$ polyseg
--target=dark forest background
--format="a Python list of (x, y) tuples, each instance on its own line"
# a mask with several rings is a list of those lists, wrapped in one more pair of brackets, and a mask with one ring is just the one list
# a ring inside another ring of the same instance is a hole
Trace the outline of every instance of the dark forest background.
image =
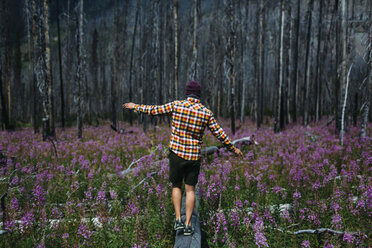
[[(276, 132), (293, 122), (305, 124), (327, 117), (327, 122), (341, 132), (349, 125), (361, 125), (361, 135), (365, 137), (365, 125), (372, 117), (370, 105), (372, 86), (372, 2), (368, 0), (279, 0), (275, 1), (261, 0), (152, 0), (84, 0), (2, 0), (0, 8), (0, 100), (2, 129), (13, 129), (19, 126), (32, 125), (36, 133), (42, 129), (44, 137), (55, 136), (55, 127), (76, 125), (81, 138), (83, 123), (96, 125), (106, 119), (110, 120), (115, 130), (119, 120), (133, 121), (135, 116), (121, 109), (122, 103), (130, 101), (148, 104), (162, 104), (178, 98), (183, 98), (186, 83), (191, 80), (199, 81), (203, 89), (202, 102), (218, 116), (231, 119), (231, 131), (235, 132), (236, 120), (240, 119), (241, 124), (247, 117), (256, 122), (258, 128), (263, 124), (271, 124)], [(140, 116), (139, 120), (147, 130), (149, 122), (156, 124), (158, 120)]]

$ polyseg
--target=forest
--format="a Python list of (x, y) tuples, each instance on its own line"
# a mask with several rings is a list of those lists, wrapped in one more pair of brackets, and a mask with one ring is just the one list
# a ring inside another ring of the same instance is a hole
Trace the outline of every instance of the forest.
[[(0, 247), (102, 247), (109, 242), (109, 247), (170, 247), (174, 246), (173, 221), (172, 189), (168, 181), (167, 139), (171, 131), (171, 118), (138, 115), (121, 107), (128, 102), (151, 105), (160, 105), (185, 98), (186, 84), (191, 81), (199, 82), (202, 90), (201, 103), (211, 111), (232, 140), (255, 136), (257, 145), (239, 146), (245, 157), (241, 161), (218, 146), (219, 152), (203, 157), (198, 187), (202, 247), (368, 247), (372, 245), (368, 220), (371, 216), (372, 112), (372, 1), (366, 0), (101, 0), (1, 0), (0, 7), (0, 185), (1, 202)], [(202, 147), (217, 146), (217, 141), (208, 133)]]

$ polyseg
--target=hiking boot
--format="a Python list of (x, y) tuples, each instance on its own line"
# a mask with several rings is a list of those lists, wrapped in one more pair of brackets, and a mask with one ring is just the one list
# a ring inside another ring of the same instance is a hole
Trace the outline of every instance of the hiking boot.
[(180, 230), (185, 228), (185, 226), (184, 222), (180, 219), (176, 219), (174, 226), (174, 230)]
[(185, 225), (184, 231), (184, 235), (187, 236), (189, 236), (193, 234), (194, 232), (194, 230), (193, 230), (191, 225)]

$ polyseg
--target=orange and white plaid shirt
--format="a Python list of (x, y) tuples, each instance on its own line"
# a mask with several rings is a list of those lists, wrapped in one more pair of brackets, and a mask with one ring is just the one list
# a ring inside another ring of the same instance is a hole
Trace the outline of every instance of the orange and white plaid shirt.
[(208, 127), (215, 137), (225, 145), (230, 151), (234, 151), (234, 146), (226, 134), (216, 121), (213, 114), (209, 109), (202, 105), (198, 99), (188, 96), (186, 100), (178, 100), (162, 105), (142, 105), (136, 104), (134, 107), (135, 111), (144, 113), (150, 115), (171, 114), (172, 120), (171, 138), (169, 148), (171, 150), (179, 156), (187, 160), (198, 160), (201, 156), (201, 145), (205, 127)]

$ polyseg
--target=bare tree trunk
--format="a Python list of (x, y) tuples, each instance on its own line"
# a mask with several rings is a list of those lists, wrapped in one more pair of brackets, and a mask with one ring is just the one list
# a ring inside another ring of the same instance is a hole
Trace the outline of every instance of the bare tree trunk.
[(342, 110), (343, 106), (342, 101), (344, 100), (347, 80), (347, 65), (348, 61), (347, 50), (347, 4), (346, 0), (340, 0), (341, 8), (341, 50), (342, 48), (341, 53), (342, 59), (341, 57), (340, 72), (340, 95), (338, 100), (339, 112), (341, 115), (339, 116), (340, 120), (339, 121), (341, 125), (340, 130), (341, 132), (343, 128), (343, 121)]
[(370, 23), (369, 40), (367, 46), (367, 57), (368, 67), (365, 90), (364, 91), (366, 95), (365, 101), (363, 105), (363, 116), (361, 128), (361, 137), (364, 138), (366, 137), (366, 131), (370, 106), (372, 90), (372, 4), (370, 4), (369, 7), (369, 17)]
[(51, 76), (51, 69), (50, 48), (49, 27), (49, 2), (48, 0), (44, 0), (44, 15), (45, 37), (45, 44), (46, 46), (45, 51), (46, 73), (46, 77), (48, 85), (48, 95), (49, 101), (48, 99), (49, 104), (48, 108), (49, 116), (49, 134), (50, 136), (55, 137), (55, 124), (54, 120), (53, 91), (53, 84)]
[(351, 64), (351, 65), (348, 72), (346, 82), (345, 92), (343, 105), (342, 109), (341, 126), (341, 133), (340, 142), (342, 146), (345, 143), (343, 142), (344, 136), (344, 132), (345, 112), (347, 101), (348, 90), (350, 75), (351, 70), (353, 66), (353, 64)]
[[(97, 127), (98, 125), (98, 119), (99, 113), (98, 115), (99, 109), (99, 102), (98, 81), (98, 59), (97, 55), (98, 39), (98, 32), (96, 28), (94, 28), (92, 40), (91, 63), (91, 70), (93, 85), (93, 93), (95, 101), (94, 111), (93, 112)], [(106, 97), (102, 94), (101, 98), (105, 98)]]
[(231, 125), (232, 133), (235, 134), (235, 107), (236, 109), (235, 102), (235, 74), (234, 70), (235, 52), (235, 46), (234, 48), (235, 40), (235, 34), (234, 5), (233, 0), (231, 0), (226, 4), (228, 4), (227, 9), (227, 17), (229, 20), (229, 28), (230, 33), (228, 37), (228, 57), (227, 55), (228, 60), (227, 62), (229, 65), (230, 87), (230, 109)]
[(177, 99), (178, 99), (178, 82), (179, 78), (178, 71), (179, 71), (178, 64), (178, 59), (179, 55), (178, 48), (178, 0), (173, 0), (174, 6), (173, 4), (174, 18), (174, 98)]
[[(135, 39), (137, 31), (137, 27), (139, 11), (141, 3), (141, 0), (138, 0), (137, 3), (135, 18), (134, 30), (133, 32), (132, 39), (132, 43), (130, 60), (129, 79), (129, 102), (131, 102), (133, 97), (132, 94), (132, 83), (133, 65), (133, 59), (134, 53)], [(132, 117), (132, 113), (130, 110), (129, 117), (130, 125), (134, 124), (133, 123)]]
[(70, 114), (70, 110), (71, 108), (70, 104), (72, 104), (73, 100), (71, 99), (73, 95), (72, 93), (71, 95), (71, 88), (74, 89), (74, 87), (72, 83), (73, 79), (72, 67), (73, 65), (73, 59), (70, 53), (71, 53), (72, 49), (73, 49), (72, 45), (71, 36), (72, 31), (71, 28), (71, 17), (70, 4), (70, 0), (68, 0), (67, 3), (66, 24), (66, 31), (65, 40), (64, 44), (65, 44), (63, 56), (64, 56), (65, 72), (64, 71), (65, 79), (66, 98), (65, 101), (65, 115), (68, 117)]
[(321, 67), (320, 52), (321, 48), (322, 32), (322, 28), (323, 8), (323, 1), (319, 1), (319, 10), (318, 27), (318, 31), (317, 40), (318, 38), (317, 47), (317, 53), (316, 57), (317, 57), (316, 73), (315, 77), (316, 89), (316, 101), (315, 99), (316, 104), (315, 111), (315, 121), (318, 121), (320, 118), (320, 110), (321, 94), (322, 90), (321, 77)]
[(297, 121), (297, 101), (298, 81), (298, 57), (299, 41), (300, 31), (299, 33), (300, 23), (300, 17), (301, 11), (300, 4), (300, 0), (298, 0), (297, 3), (297, 12), (296, 17), (294, 20), (294, 31), (293, 38), (294, 36), (293, 54), (292, 52), (293, 57), (292, 62), (293, 60), (293, 69), (291, 77), (292, 77), (292, 104), (291, 102), (292, 110), (292, 114), (293, 122), (296, 123)]
[(58, 51), (59, 59), (60, 85), (61, 103), (61, 110), (62, 128), (66, 127), (65, 126), (64, 105), (64, 99), (63, 80), (62, 64), (61, 45), (60, 27), (59, 18), (59, 13), (60, 15), (59, 8), (59, 0), (57, 0), (56, 4), (57, 12), (57, 23), (58, 41)]
[(310, 88), (311, 66), (311, 56), (310, 52), (311, 36), (311, 28), (312, 20), (313, 4), (314, 0), (310, 0), (308, 12), (308, 17), (307, 38), (306, 53), (305, 60), (306, 58), (305, 67), (306, 73), (305, 78), (306, 76), (305, 83), (305, 89), (304, 100), (303, 107), (304, 105), (303, 118), (303, 125), (307, 126), (308, 125), (308, 121), (309, 101)]
[(38, 30), (38, 49), (37, 56), (38, 54), (37, 62), (36, 71), (38, 87), (41, 95), (42, 101), (43, 115), (42, 124), (42, 132), (43, 140), (47, 140), (47, 137), (51, 135), (50, 130), (50, 99), (49, 95), (50, 91), (49, 89), (50, 85), (50, 61), (48, 55), (47, 36), (47, 30), (46, 26), (48, 17), (48, 12), (46, 9), (48, 4), (47, 0), (37, 3), (38, 5), (38, 27), (34, 30)]
[(35, 0), (31, 0), (32, 20), (32, 28), (33, 44), (32, 69), (32, 90), (33, 94), (32, 111), (33, 121), (34, 133), (38, 133), (39, 132), (38, 119), (38, 114), (37, 116), (39, 103), (38, 101), (39, 97), (38, 96), (37, 86), (36, 79), (35, 67), (37, 63), (37, 55), (36, 51), (37, 37), (36, 28), (37, 22), (37, 18), (36, 5)]
[(275, 118), (274, 125), (274, 132), (278, 132), (283, 129), (284, 125), (284, 121), (282, 116), (282, 96), (284, 69), (284, 36), (285, 14), (285, 5), (284, 0), (281, 0), (281, 13), (280, 18), (281, 22), (280, 25), (281, 26), (280, 33), (280, 42), (279, 63), (279, 84), (277, 92), (277, 102)]
[(77, 132), (78, 138), (82, 138), (82, 125), (83, 127), (82, 108), (83, 104), (82, 95), (83, 95), (82, 88), (84, 77), (83, 72), (84, 74), (84, 69), (83, 40), (83, 34), (84, 36), (83, 29), (84, 14), (83, 9), (83, 0), (80, 0), (79, 7), (78, 29), (78, 41), (77, 45), (78, 53), (78, 62), (77, 81), (76, 79), (77, 85), (77, 94), (76, 98), (77, 110)]
[(263, 121), (263, 95), (264, 73), (264, 36), (263, 38), (264, 32), (264, 0), (258, 0), (260, 5), (259, 16), (259, 41), (258, 39), (259, 47), (259, 53), (258, 60), (257, 64), (258, 68), (257, 84), (256, 89), (257, 90), (256, 97), (257, 105), (256, 103), (257, 109), (257, 128), (261, 128), (260, 127)]
[(6, 107), (5, 98), (3, 94), (2, 87), (3, 89), (2, 72), (2, 67), (0, 67), (0, 100), (2, 113), (2, 119), (1, 117), (3, 124), (4, 122), (5, 129), (8, 129), (9, 127), (8, 118), (8, 114), (6, 110)]
[(117, 96), (118, 96), (117, 92), (118, 84), (119, 62), (119, 33), (118, 35), (119, 29), (119, 13), (118, 0), (115, 0), (114, 19), (114, 40), (113, 69), (112, 67), (113, 73), (113, 87), (111, 87), (111, 94), (112, 100), (111, 98), (112, 112), (111, 119), (112, 125), (116, 130), (117, 128), (117, 114), (116, 110)]
[(193, 34), (193, 48), (192, 52), (193, 54), (191, 68), (191, 75), (189, 75), (189, 80), (195, 80), (198, 78), (197, 71), (197, 33), (199, 12), (198, 9), (198, 0), (194, 0), (194, 15)]
[[(31, 47), (31, 38), (30, 15), (30, 11), (29, 0), (25, 0), (25, 11), (26, 19), (27, 39), (27, 45), (28, 65), (28, 77), (30, 92), (32, 92), (32, 86), (33, 82), (32, 80), (33, 76), (32, 69), (33, 62), (32, 61), (32, 57), (31, 52), (32, 54)], [(30, 110), (32, 110), (32, 104), (29, 104), (27, 109)], [(31, 114), (31, 124), (33, 121), (33, 117)]]

